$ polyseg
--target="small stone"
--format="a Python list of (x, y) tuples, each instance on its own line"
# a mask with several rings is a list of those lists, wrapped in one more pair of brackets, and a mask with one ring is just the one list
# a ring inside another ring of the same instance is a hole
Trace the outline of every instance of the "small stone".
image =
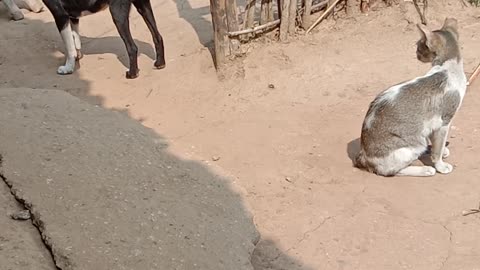
[(31, 218), (31, 215), (29, 210), (22, 210), (16, 213), (11, 214), (11, 218), (15, 220), (27, 220)]
[(212, 159), (213, 161), (217, 161), (220, 160), (220, 157), (216, 156), (213, 156)]
[(288, 182), (292, 183), (292, 181), (290, 177), (285, 177), (285, 180)]
[(275, 88), (274, 84), (268, 84), (268, 88), (273, 89)]

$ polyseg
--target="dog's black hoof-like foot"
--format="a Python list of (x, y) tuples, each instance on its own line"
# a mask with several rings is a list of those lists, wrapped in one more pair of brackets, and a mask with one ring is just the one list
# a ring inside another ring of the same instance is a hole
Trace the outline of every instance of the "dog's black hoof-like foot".
[(164, 69), (166, 66), (165, 61), (161, 61), (157, 60), (154, 64), (155, 68), (160, 69)]
[(128, 71), (126, 73), (126, 78), (129, 79), (134, 79), (138, 77), (139, 75), (139, 71), (137, 70), (136, 72), (132, 72)]

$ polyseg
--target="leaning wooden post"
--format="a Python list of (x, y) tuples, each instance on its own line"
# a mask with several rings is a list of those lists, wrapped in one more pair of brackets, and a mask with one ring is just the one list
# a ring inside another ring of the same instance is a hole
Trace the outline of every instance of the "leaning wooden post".
[(229, 53), (229, 49), (227, 32), (228, 26), (227, 28), (226, 9), (226, 4), (225, 0), (210, 0), (210, 9), (212, 17), (212, 22), (214, 33), (215, 57), (215, 65), (217, 69), (221, 68), (225, 63), (227, 53)]

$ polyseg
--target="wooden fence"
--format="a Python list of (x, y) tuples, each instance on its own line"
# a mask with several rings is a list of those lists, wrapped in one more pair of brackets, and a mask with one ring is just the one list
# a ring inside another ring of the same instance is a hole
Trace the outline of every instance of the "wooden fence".
[[(215, 61), (217, 68), (224, 63), (228, 57), (233, 56), (240, 53), (240, 44), (267, 31), (279, 28), (279, 37), (282, 41), (287, 39), (289, 35), (294, 34), (298, 25), (305, 29), (312, 27), (326, 15), (340, 2), (347, 2), (344, 0), (210, 0), (210, 7), (212, 18), (214, 32), (215, 52)], [(324, 12), (312, 26), (311, 16), (315, 13), (324, 10)], [(241, 4), (240, 1), (246, 1)]]

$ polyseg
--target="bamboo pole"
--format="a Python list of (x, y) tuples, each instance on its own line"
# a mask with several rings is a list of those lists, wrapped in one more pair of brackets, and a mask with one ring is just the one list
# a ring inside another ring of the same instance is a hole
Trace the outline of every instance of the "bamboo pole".
[(253, 28), (241, 30), (233, 32), (229, 32), (228, 35), (231, 37), (246, 34), (252, 33), (272, 27), (277, 25), (280, 24), (281, 19), (277, 19), (277, 20), (270, 22), (267, 23), (263, 25), (258, 26)]
[(340, 0), (335, 0), (331, 6), (327, 8), (323, 14), (310, 26), (306, 32), (307, 35), (322, 19), (323, 19), (331, 12), (338, 2), (342, 1)]

